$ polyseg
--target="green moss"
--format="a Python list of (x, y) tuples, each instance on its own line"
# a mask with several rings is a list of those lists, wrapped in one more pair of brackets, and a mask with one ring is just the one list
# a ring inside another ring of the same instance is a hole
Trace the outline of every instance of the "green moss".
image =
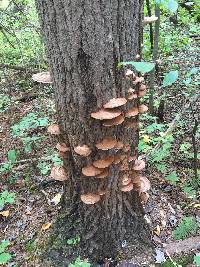
[[(187, 255), (189, 256), (185, 256), (173, 258), (173, 260), (177, 265), (181, 265), (182, 267), (186, 267), (188, 264), (193, 263), (193, 255)], [(170, 259), (168, 259), (168, 260), (160, 265), (160, 266), (165, 267), (174, 267), (174, 265)]]

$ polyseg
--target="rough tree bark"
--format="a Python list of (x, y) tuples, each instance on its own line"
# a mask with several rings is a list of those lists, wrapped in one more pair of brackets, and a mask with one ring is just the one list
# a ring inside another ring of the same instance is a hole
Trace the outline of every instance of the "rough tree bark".
[[(94, 259), (115, 256), (123, 241), (131, 238), (133, 242), (140, 242), (146, 234), (143, 219), (143, 212), (139, 196), (137, 191), (125, 192), (120, 191), (122, 177), (127, 174), (130, 178), (136, 175), (132, 170), (133, 162), (129, 162), (129, 168), (120, 172), (120, 165), (112, 164), (109, 168), (109, 177), (98, 179), (94, 177), (85, 177), (81, 171), (83, 167), (102, 157), (125, 153), (121, 150), (114, 150), (104, 151), (98, 150), (94, 145), (106, 137), (114, 137), (125, 144), (131, 144), (131, 151), (125, 152), (129, 156), (137, 156), (138, 138), (138, 129), (126, 129), (123, 124), (112, 127), (104, 127), (101, 121), (91, 118), (90, 114), (98, 110), (112, 98), (121, 97), (127, 97), (127, 92), (131, 82), (124, 78), (123, 71), (117, 68), (117, 64), (121, 61), (133, 60), (135, 55), (140, 53), (141, 12), (142, 6), (141, 0), (93, 0), (37, 0), (36, 2), (43, 31), (55, 93), (59, 124), (62, 131), (62, 141), (70, 145), (71, 151), (69, 158), (65, 160), (65, 168), (69, 176), (65, 186), (66, 190), (63, 201), (63, 207), (57, 229), (57, 237), (67, 240), (73, 234), (78, 233), (81, 238), (81, 249), (88, 256)], [(100, 201), (93, 205), (86, 205), (80, 201), (80, 194), (87, 193), (96, 193), (100, 190), (107, 190), (106, 195), (102, 196)], [(92, 150), (92, 154), (87, 157), (82, 157), (74, 152), (74, 147), (79, 145), (88, 145)], [(133, 100), (120, 109), (124, 111), (130, 107), (138, 106), (138, 100)], [(131, 120), (137, 123), (138, 116)]]

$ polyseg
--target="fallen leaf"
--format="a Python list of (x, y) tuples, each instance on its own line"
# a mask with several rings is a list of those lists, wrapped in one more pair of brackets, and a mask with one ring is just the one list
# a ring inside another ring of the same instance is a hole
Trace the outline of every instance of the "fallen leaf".
[(4, 217), (8, 217), (10, 212), (8, 211), (10, 210), (8, 210), (0, 212), (0, 216), (1, 215)]
[(62, 196), (59, 192), (58, 194), (56, 194), (54, 198), (50, 201), (51, 203), (52, 204), (57, 205), (60, 201)]
[(158, 236), (160, 236), (161, 230), (159, 225), (157, 225), (156, 230), (155, 228), (154, 233)]
[(143, 139), (144, 143), (149, 143), (151, 140), (149, 136), (147, 135), (143, 135)]
[(164, 254), (165, 253), (158, 249), (154, 250), (156, 251), (156, 257), (155, 255), (156, 261), (156, 263), (162, 263), (166, 261), (166, 259)]
[(195, 203), (194, 208), (200, 208), (200, 204), (196, 204)]
[(52, 223), (46, 223), (42, 225), (42, 230), (48, 230), (50, 227)]

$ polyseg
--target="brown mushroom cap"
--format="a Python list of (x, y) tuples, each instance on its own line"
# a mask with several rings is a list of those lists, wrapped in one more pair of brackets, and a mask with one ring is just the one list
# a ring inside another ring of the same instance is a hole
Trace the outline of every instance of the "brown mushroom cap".
[(104, 138), (101, 142), (96, 144), (96, 147), (101, 150), (108, 150), (114, 148), (117, 142), (118, 141), (114, 138), (110, 137), (106, 138)]
[(114, 148), (117, 150), (121, 149), (125, 146), (124, 145), (121, 141), (117, 141), (117, 142)]
[(91, 150), (87, 145), (82, 145), (84, 146), (78, 146), (74, 148), (74, 151), (78, 154), (82, 156), (86, 156), (90, 155), (92, 151)]
[(134, 184), (130, 183), (127, 185), (122, 186), (120, 190), (123, 192), (129, 192), (133, 190), (133, 185)]
[(139, 171), (144, 169), (145, 167), (145, 162), (143, 160), (139, 159), (137, 160), (135, 160), (135, 164), (133, 168), (135, 171)]
[(105, 120), (103, 121), (103, 125), (109, 127), (116, 126), (122, 124), (124, 121), (124, 117), (121, 115), (113, 119), (109, 120)]
[(123, 187), (124, 186), (125, 186), (131, 183), (131, 178), (130, 178), (126, 176), (124, 176), (121, 183)]
[(144, 204), (147, 203), (148, 200), (150, 196), (147, 192), (142, 192), (140, 195), (141, 200)]
[(130, 109), (126, 112), (125, 117), (128, 117), (126, 118), (137, 116), (139, 113), (139, 111), (137, 107), (134, 107)]
[(127, 158), (124, 158), (121, 163), (121, 166), (119, 168), (120, 171), (125, 171), (129, 170), (129, 164)]
[(133, 94), (135, 91), (136, 90), (130, 87), (128, 90), (129, 95), (130, 94)]
[(51, 173), (50, 175), (53, 179), (61, 181), (64, 181), (68, 179), (68, 178), (63, 167), (61, 166), (55, 166), (51, 169)]
[(135, 92), (134, 94), (130, 94), (128, 97), (128, 101), (129, 100), (137, 99), (138, 97), (138, 96)]
[(141, 84), (139, 88), (140, 91), (142, 91), (146, 90), (146, 85), (145, 84)]
[(139, 89), (138, 96), (141, 97), (142, 97), (146, 95), (146, 90), (145, 90), (140, 91)]
[(54, 135), (59, 135), (60, 134), (60, 130), (58, 125), (57, 124), (53, 124), (49, 126), (48, 125), (47, 132)]
[(152, 23), (158, 20), (158, 17), (154, 16), (150, 16), (152, 17), (144, 17), (143, 24), (144, 25), (151, 23)]
[(94, 160), (93, 165), (97, 168), (103, 169), (108, 167), (112, 164), (114, 160), (114, 156), (109, 156), (111, 157), (106, 157), (95, 161)]
[(146, 191), (150, 190), (151, 185), (149, 180), (145, 177), (140, 177), (140, 183), (141, 181), (140, 186), (140, 192), (148, 192)]
[(108, 102), (104, 105), (103, 106), (104, 108), (108, 108), (109, 109), (119, 107), (127, 103), (127, 100), (124, 98), (112, 98), (114, 99), (110, 99), (109, 102)]
[(91, 113), (91, 117), (95, 119), (102, 120), (107, 120), (112, 119), (118, 117), (121, 113), (121, 111), (117, 109), (109, 110), (103, 108), (98, 111), (93, 113)]
[(139, 125), (138, 122), (128, 121), (127, 121), (124, 126), (125, 128), (132, 129), (138, 129)]
[(146, 105), (142, 104), (143, 105), (140, 105), (138, 109), (139, 111), (139, 113), (146, 113), (144, 112), (148, 111), (148, 107)]
[(129, 144), (125, 144), (123, 150), (124, 152), (128, 152), (132, 149), (131, 148)]
[(43, 72), (35, 74), (34, 75), (33, 73), (32, 78), (34, 81), (46, 84), (52, 83), (51, 77), (50, 76), (50, 72)]
[(122, 159), (121, 160), (121, 155), (115, 155), (115, 160), (114, 158), (113, 164), (119, 164), (120, 163)]
[(100, 169), (95, 167), (91, 165), (89, 166), (83, 167), (82, 170), (83, 175), (87, 176), (88, 177), (96, 176), (103, 172), (104, 170), (105, 169)]
[(136, 78), (133, 82), (134, 86), (135, 85), (139, 83), (142, 83), (144, 81), (144, 77), (136, 77)]
[(127, 71), (126, 69), (125, 76), (134, 76), (135, 75), (133, 71), (129, 69)]
[(109, 174), (109, 169), (107, 168), (105, 168), (103, 172), (97, 175), (96, 178), (103, 179), (101, 178), (106, 178)]
[(88, 194), (82, 194), (80, 197), (83, 203), (84, 202), (86, 204), (94, 204), (98, 202), (99, 200), (100, 202), (100, 195), (98, 194), (94, 194), (90, 193)]
[(64, 152), (70, 151), (70, 147), (69, 147), (64, 143), (58, 143), (56, 146), (56, 148), (59, 150), (57, 151)]

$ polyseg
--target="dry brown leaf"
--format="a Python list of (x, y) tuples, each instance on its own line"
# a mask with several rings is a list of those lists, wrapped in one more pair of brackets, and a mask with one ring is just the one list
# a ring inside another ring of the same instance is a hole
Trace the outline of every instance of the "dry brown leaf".
[(8, 217), (10, 213), (9, 210), (5, 210), (7, 211), (1, 211), (0, 214), (1, 215), (4, 217)]
[(52, 224), (53, 223), (46, 223), (42, 225), (42, 230), (48, 230)]

